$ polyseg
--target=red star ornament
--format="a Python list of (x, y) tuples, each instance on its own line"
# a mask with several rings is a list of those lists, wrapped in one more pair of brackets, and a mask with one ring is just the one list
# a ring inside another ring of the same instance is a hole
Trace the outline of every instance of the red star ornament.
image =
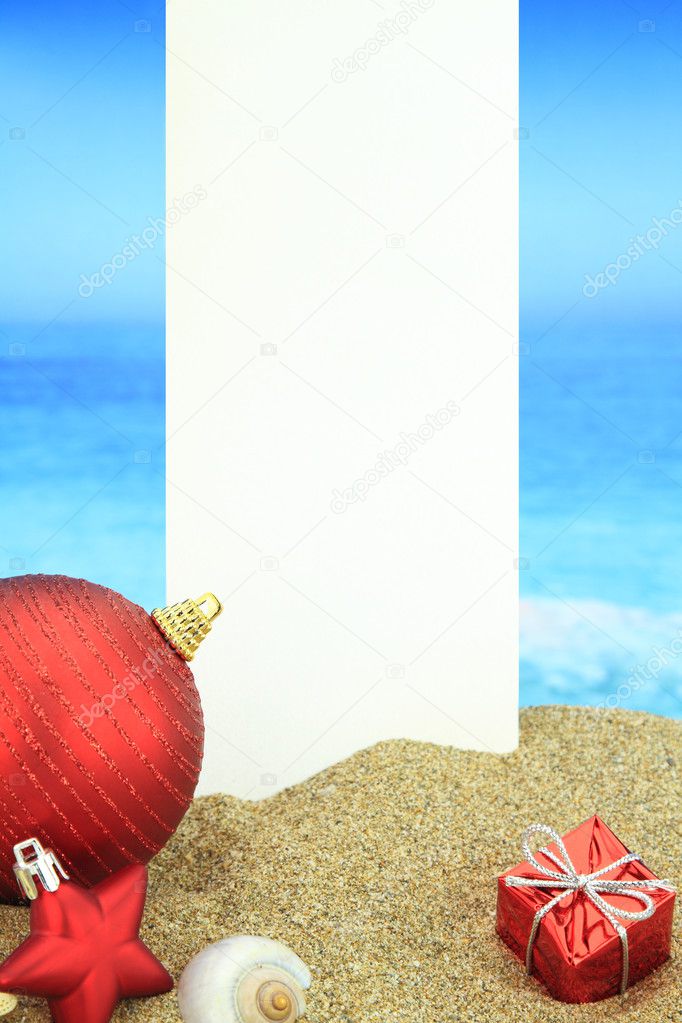
[[(88, 890), (74, 882), (62, 883), (57, 872), (69, 881), (59, 861), (34, 838), (15, 847), (16, 860), (15, 873), (24, 893), (31, 899), (30, 935), (0, 967), (0, 991), (46, 997), (54, 1023), (109, 1023), (118, 1002), (124, 998), (149, 996), (170, 991), (174, 985), (173, 978), (139, 938), (147, 885), (147, 869), (140, 865), (130, 865)], [(24, 849), (31, 849), (35, 855), (29, 860), (24, 859)]]

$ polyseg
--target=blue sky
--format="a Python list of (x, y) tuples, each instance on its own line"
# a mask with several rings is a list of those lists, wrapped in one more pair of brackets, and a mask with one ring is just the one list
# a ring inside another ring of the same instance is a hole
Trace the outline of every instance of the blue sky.
[[(3, 196), (10, 195), (3, 211), (5, 235), (11, 244), (3, 246), (2, 287), (3, 319), (7, 322), (47, 322), (76, 296), (80, 274), (93, 272), (122, 248), (128, 235), (145, 227), (147, 217), (164, 213), (164, 10), (162, 5), (135, 0), (131, 6), (116, 0), (88, 3), (39, 0), (31, 4), (5, 4), (0, 15), (0, 140), (0, 169)], [(67, 321), (88, 322), (105, 320), (163, 323), (163, 266), (154, 256), (163, 254), (162, 249), (143, 253), (114, 283), (63, 314)]]
[[(521, 189), (522, 325), (531, 340), (579, 300), (585, 274), (595, 274), (625, 251), (632, 236), (649, 228), (653, 217), (663, 217), (682, 202), (682, 137), (678, 129), (682, 56), (682, 7), (678, 0), (650, 6), (616, 0), (564, 3), (521, 0), (521, 119), (530, 136), (521, 144)], [(674, 322), (678, 314), (682, 264), (682, 230), (663, 240), (658, 253), (651, 252), (592, 304), (583, 303), (571, 317), (580, 325), (637, 321), (644, 324)]]
[(111, 0), (38, 2), (4, 4), (0, 15), (0, 186), (3, 196), (3, 241), (0, 274), (0, 383), (4, 396), (0, 411), (2, 505), (0, 509), (0, 575), (59, 571), (109, 585), (149, 608), (165, 602), (164, 331), (164, 234), (116, 273), (113, 282), (81, 298), (78, 284), (122, 251), (129, 237), (144, 230), (149, 217), (163, 216), (165, 205), (165, 8), (157, 2)]

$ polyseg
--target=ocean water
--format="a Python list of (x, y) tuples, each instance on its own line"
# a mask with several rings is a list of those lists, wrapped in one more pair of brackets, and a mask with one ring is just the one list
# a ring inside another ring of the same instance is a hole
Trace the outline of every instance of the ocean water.
[(149, 609), (165, 602), (165, 471), (164, 462), (165, 380), (163, 327), (56, 325), (47, 330), (27, 324), (3, 326), (0, 336), (0, 442), (2, 454), (0, 461), (0, 576), (37, 572), (60, 573), (83, 577), (111, 586)]
[(522, 602), (521, 651), (521, 704), (564, 703), (628, 707), (678, 717), (682, 714), (682, 329), (632, 327), (554, 331), (550, 339), (532, 344), (521, 360), (521, 568), (519, 573)]
[[(521, 704), (563, 703), (620, 706), (679, 717), (682, 712), (682, 332), (658, 330), (654, 333), (612, 330), (556, 333), (521, 357)], [(162, 327), (99, 326), (54, 326), (40, 335), (29, 325), (3, 327), (0, 336), (0, 487), (0, 575), (61, 571), (109, 585), (149, 608), (165, 602), (164, 336)]]

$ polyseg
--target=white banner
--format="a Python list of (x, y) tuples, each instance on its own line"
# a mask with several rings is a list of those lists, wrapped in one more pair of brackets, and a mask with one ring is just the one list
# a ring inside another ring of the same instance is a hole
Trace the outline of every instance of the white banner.
[(490, 0), (466, 7), (443, 0), (320, 2), (175, 1), (168, 6), (168, 602), (214, 590), (226, 607), (195, 663), (207, 721), (206, 763), (200, 789), (261, 798), (383, 738), (406, 737), (478, 749), (511, 750), (517, 740), (517, 354), (517, 9), (509, 0)]

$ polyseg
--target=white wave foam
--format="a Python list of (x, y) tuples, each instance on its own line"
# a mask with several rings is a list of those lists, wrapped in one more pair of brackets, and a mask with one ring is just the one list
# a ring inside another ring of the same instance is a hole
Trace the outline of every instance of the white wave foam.
[(679, 715), (682, 711), (682, 613), (657, 614), (646, 609), (620, 606), (593, 600), (558, 600), (539, 598), (526, 598), (521, 601), (522, 702), (568, 702), (634, 706), (660, 713)]

